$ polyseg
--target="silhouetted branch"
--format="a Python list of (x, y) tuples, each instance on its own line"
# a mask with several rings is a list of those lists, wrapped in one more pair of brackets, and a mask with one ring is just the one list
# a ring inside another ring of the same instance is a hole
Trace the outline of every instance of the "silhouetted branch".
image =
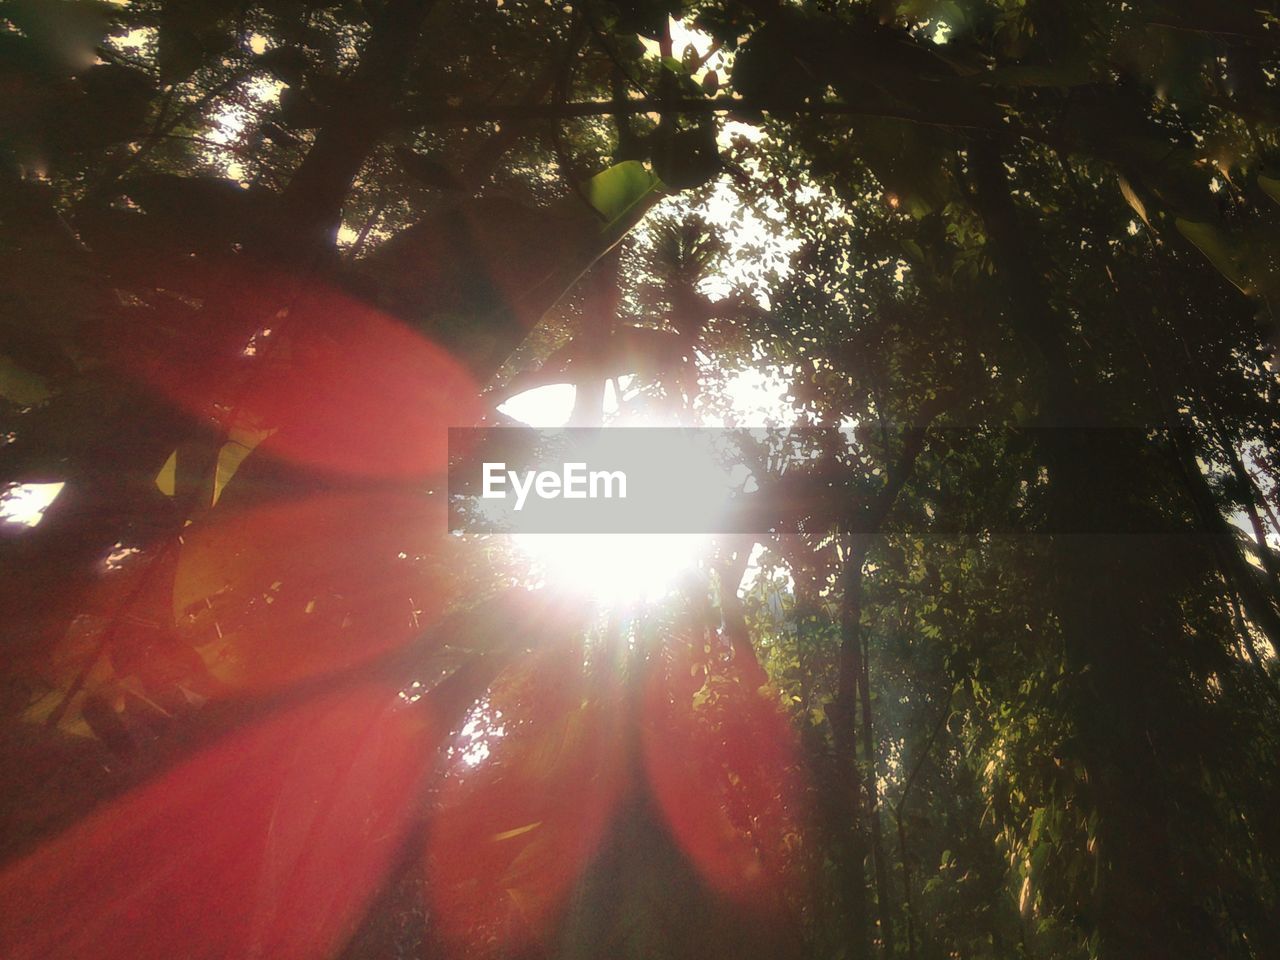
[(470, 124), (492, 122), (500, 123), (526, 119), (568, 119), (597, 116), (636, 115), (663, 112), (696, 115), (715, 113), (740, 113), (755, 118), (766, 114), (778, 117), (816, 115), (849, 116), (871, 116), (952, 129), (994, 130), (961, 122), (945, 122), (917, 114), (909, 110), (875, 106), (855, 105), (837, 101), (828, 101), (781, 106), (775, 104), (765, 105), (745, 98), (726, 96), (710, 98), (677, 98), (641, 97), (620, 102), (615, 100), (539, 104), (477, 105), (453, 107), (434, 104), (411, 107), (406, 118), (419, 124), (442, 123)]

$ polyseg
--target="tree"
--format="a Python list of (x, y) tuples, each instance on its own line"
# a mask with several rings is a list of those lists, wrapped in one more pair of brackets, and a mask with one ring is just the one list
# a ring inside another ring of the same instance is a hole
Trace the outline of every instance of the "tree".
[[(7, 955), (587, 956), (1264, 957), (1277, 952), (1277, 649), (1280, 644), (1275, 339), (1280, 188), (1274, 101), (1280, 10), (1191, 3), (907, 2), (499, 3), (8, 0), (3, 6), (6, 107), (0, 115), (3, 460), (5, 535), (4, 843), (0, 887), (34, 906), (0, 928)], [(444, 534), (445, 425), (500, 422), (499, 402), (543, 383), (575, 384), (575, 424), (603, 423), (610, 389), (623, 408), (686, 424), (725, 404), (730, 371), (781, 371), (793, 410), (781, 430), (812, 446), (798, 463), (759, 458), (751, 503), (761, 534), (713, 544), (681, 591), (636, 618), (521, 585), (521, 559), (499, 542)], [(787, 255), (775, 269), (745, 265), (744, 221)], [(43, 493), (43, 513), (14, 506)]]

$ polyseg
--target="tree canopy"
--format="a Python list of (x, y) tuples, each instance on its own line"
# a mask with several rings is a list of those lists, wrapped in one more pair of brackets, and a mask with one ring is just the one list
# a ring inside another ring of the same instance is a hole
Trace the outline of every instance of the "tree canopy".
[[(1268, 958), (1280, 956), (1280, 385), (1275, 356), (1280, 275), (1280, 8), (1272, 2), (992, 0), (2, 0), (0, 7), (0, 896), (0, 953), (9, 958), (954, 958)], [(519, 397), (572, 387), (563, 422), (580, 425), (752, 423), (819, 438), (800, 464), (760, 455), (750, 502), (762, 533), (700, 538), (692, 548), (623, 537), (538, 551), (503, 536), (451, 536), (446, 519), (447, 428), (512, 424)], [(590, 591), (596, 577), (634, 586), (644, 559), (667, 578), (660, 596), (606, 601)]]

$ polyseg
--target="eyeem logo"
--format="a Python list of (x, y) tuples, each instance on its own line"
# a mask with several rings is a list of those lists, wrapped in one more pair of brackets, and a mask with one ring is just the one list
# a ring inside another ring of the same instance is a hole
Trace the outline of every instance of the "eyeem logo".
[(549, 470), (520, 472), (506, 469), (506, 462), (484, 462), (483, 467), (483, 483), (482, 498), (487, 499), (505, 499), (507, 495), (505, 488), (508, 483), (515, 494), (514, 510), (521, 511), (531, 492), (541, 499), (613, 499), (627, 499), (627, 479), (624, 471), (588, 471), (585, 462), (564, 463), (560, 474)]

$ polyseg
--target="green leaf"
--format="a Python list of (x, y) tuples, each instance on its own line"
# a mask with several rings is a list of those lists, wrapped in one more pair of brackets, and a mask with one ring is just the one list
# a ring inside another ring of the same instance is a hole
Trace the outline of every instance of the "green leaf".
[(176, 449), (163, 464), (155, 479), (155, 485), (164, 495), (172, 497), (176, 494), (178, 453)]
[(1043, 875), (1046, 861), (1052, 852), (1051, 844), (1043, 843), (1036, 843), (1032, 849), (1030, 857), (1030, 875), (1036, 878), (1041, 878)]
[(1046, 810), (1043, 808), (1039, 808), (1034, 811), (1031, 823), (1028, 839), (1028, 844), (1033, 846), (1037, 844), (1040, 838), (1045, 821), (1045, 816)]
[(585, 192), (591, 204), (609, 225), (616, 223), (651, 193), (661, 189), (661, 181), (639, 161), (629, 160), (610, 167), (593, 177), (585, 184)]
[(257, 430), (246, 428), (239, 428), (231, 431), (229, 439), (219, 450), (211, 496), (211, 504), (216, 505), (223, 491), (241, 465), (258, 444), (275, 433), (275, 429)]

